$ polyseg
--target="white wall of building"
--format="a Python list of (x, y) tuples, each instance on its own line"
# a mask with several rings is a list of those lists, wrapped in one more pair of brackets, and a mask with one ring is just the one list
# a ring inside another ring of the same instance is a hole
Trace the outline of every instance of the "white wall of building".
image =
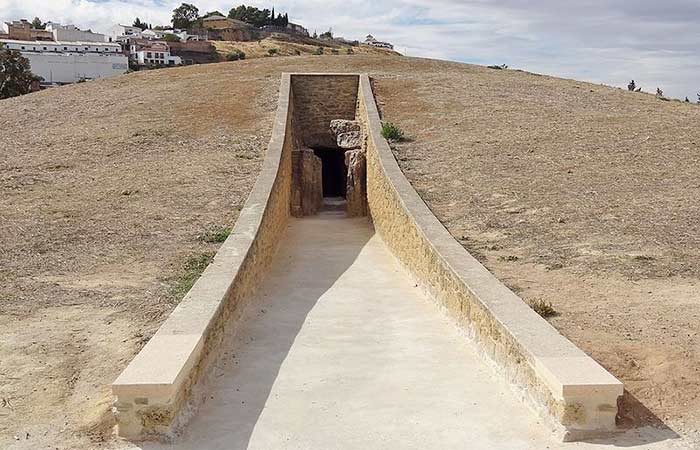
[(83, 31), (72, 25), (63, 25), (55, 23), (48, 23), (45, 30), (52, 32), (54, 37), (54, 40), (59, 41), (93, 42), (106, 42), (107, 40), (105, 35), (88, 31)]
[(59, 42), (37, 41), (16, 41), (4, 39), (0, 40), (7, 48), (20, 51), (23, 56), (29, 60), (32, 72), (43, 78), (45, 83), (73, 83), (83, 79), (92, 79), (108, 77), (126, 73), (128, 69), (128, 58), (122, 53), (120, 44), (88, 42)]
[(180, 56), (172, 56), (169, 51), (157, 51), (150, 49), (136, 49), (136, 46), (132, 46), (131, 58), (140, 65), (163, 66), (171, 66), (182, 65), (182, 60)]
[(110, 77), (126, 73), (128, 69), (128, 60), (126, 56), (121, 54), (96, 54), (60, 53), (56, 54), (46, 53), (29, 53), (23, 54), (29, 61), (33, 73), (44, 78), (44, 83), (73, 83), (83, 79), (93, 79)]
[(105, 40), (109, 42), (124, 42), (131, 38), (142, 38), (142, 30), (137, 27), (122, 25), (116, 25), (111, 27), (107, 34)]

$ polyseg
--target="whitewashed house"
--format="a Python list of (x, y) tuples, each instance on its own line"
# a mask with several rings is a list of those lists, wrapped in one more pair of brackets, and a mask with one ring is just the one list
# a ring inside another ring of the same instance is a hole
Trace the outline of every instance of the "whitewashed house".
[(72, 41), (77, 42), (106, 42), (107, 40), (105, 35), (88, 31), (81, 30), (73, 25), (62, 25), (58, 23), (47, 22), (45, 30), (52, 33), (55, 41), (68, 42)]
[(165, 42), (157, 41), (133, 41), (130, 46), (130, 50), (129, 54), (132, 61), (136, 64), (142, 66), (156, 67), (163, 66), (173, 66), (182, 65), (183, 62), (181, 57), (171, 55), (169, 46)]
[(379, 41), (376, 39), (370, 34), (366, 37), (364, 44), (367, 45), (379, 48), (383, 48), (392, 50), (395, 48), (394, 47), (391, 43)]
[(137, 27), (118, 24), (110, 28), (105, 39), (109, 42), (117, 42), (124, 43), (128, 42), (132, 38), (138, 39), (142, 38), (143, 31)]
[(83, 80), (88, 80), (113, 76), (128, 72), (128, 59), (122, 52), (121, 45), (115, 43), (95, 42), (65, 42), (43, 41), (24, 41), (0, 39), (0, 41), (6, 48), (19, 51), (23, 56), (29, 60), (31, 71), (44, 79), (43, 84), (68, 84)]

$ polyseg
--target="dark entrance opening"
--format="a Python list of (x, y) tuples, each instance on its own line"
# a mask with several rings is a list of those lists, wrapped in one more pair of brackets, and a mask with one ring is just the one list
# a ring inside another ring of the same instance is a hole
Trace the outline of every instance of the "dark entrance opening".
[(318, 148), (314, 149), (315, 155), (321, 159), (322, 163), (322, 185), (324, 197), (346, 197), (346, 184), (347, 168), (345, 164), (345, 155), (343, 150), (328, 148)]

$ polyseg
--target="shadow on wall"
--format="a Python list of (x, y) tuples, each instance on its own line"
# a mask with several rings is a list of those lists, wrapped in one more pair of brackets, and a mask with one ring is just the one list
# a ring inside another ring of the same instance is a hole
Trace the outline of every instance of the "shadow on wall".
[[(207, 398), (181, 436), (172, 444), (140, 443), (139, 448), (147, 450), (244, 450), (248, 448), (254, 430), (283, 364), (309, 313), (321, 298), (352, 265), (374, 233), (372, 226), (360, 227), (351, 239), (342, 239), (343, 230), (335, 230), (330, 223), (326, 232), (320, 234), (302, 227), (289, 227), (283, 244), (268, 275), (240, 321), (240, 330), (236, 336), (227, 336), (224, 351), (213, 367), (212, 375), (206, 388)], [(314, 220), (324, 220), (319, 216)], [(310, 239), (313, 247), (309, 248)]]

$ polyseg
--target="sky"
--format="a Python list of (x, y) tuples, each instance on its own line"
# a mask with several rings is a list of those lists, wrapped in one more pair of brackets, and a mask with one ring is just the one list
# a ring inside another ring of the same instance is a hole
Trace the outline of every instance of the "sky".
[[(369, 32), (378, 39), (392, 42), (402, 54), (480, 64), (506, 64), (512, 68), (623, 87), (632, 79), (647, 92), (655, 92), (659, 86), (667, 96), (697, 101), (700, 90), (700, 0), (406, 0), (282, 0), (248, 1), (244, 4), (289, 13), (290, 19), (320, 33), (331, 28), (336, 36), (362, 40)], [(183, 1), (155, 0), (0, 0), (0, 20), (39, 17), (43, 20), (74, 24), (80, 28), (104, 31), (115, 23), (131, 24), (136, 16), (153, 25), (170, 23), (171, 11)], [(217, 10), (224, 12), (239, 4), (237, 0), (189, 0), (203, 12)]]

